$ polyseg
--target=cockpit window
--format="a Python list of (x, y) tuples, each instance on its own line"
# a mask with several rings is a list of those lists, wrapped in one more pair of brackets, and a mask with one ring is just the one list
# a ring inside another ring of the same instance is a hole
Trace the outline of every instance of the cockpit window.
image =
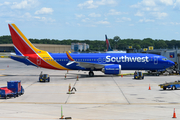
[(162, 58), (162, 60), (164, 60), (165, 61), (169, 59), (166, 58)]

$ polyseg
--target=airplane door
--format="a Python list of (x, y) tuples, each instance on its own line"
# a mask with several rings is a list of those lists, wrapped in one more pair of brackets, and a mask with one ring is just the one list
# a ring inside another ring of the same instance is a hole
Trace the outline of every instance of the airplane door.
[(103, 63), (106, 63), (106, 58), (103, 58)]
[(98, 62), (101, 63), (101, 58), (98, 58)]
[(37, 65), (41, 65), (41, 58), (39, 57), (37, 57)]
[(154, 56), (154, 64), (158, 64), (158, 56)]

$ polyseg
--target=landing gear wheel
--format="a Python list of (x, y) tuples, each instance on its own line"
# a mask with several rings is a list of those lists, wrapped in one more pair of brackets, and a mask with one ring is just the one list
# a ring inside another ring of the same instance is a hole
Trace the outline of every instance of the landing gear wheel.
[(177, 88), (174, 86), (172, 86), (171, 90), (175, 90)]
[(166, 87), (163, 87), (163, 90), (166, 90)]
[(93, 77), (94, 75), (93, 71), (89, 71), (89, 77)]

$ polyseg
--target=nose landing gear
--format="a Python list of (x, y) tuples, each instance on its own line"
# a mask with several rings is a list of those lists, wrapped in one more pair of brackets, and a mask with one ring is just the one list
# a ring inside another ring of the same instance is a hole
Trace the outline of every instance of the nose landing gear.
[(93, 71), (89, 71), (89, 77), (93, 77), (94, 76), (94, 72)]

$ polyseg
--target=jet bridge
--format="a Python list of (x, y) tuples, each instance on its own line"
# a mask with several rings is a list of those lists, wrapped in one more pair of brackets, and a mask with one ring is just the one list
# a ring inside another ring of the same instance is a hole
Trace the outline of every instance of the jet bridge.
[(142, 51), (142, 53), (144, 53), (157, 54), (163, 56), (172, 61), (176, 64), (175, 65), (168, 69), (167, 68), (167, 72), (171, 73), (169, 74), (175, 73), (179, 73), (180, 71), (180, 50), (176, 49), (170, 49), (172, 50), (166, 49), (156, 49), (152, 50)]

